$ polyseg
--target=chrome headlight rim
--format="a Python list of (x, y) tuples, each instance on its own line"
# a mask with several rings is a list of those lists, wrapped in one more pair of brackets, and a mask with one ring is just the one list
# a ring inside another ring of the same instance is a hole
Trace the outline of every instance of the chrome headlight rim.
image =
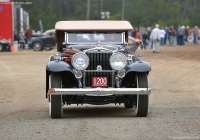
[(76, 70), (75, 69), (74, 74), (77, 79), (81, 79), (83, 75), (82, 72), (83, 71)]
[(117, 52), (115, 53), (113, 53), (112, 56), (111, 55), (109, 62), (110, 60), (110, 66), (115, 70), (121, 70), (125, 68), (127, 64), (127, 58), (123, 53)]
[(125, 69), (121, 69), (123, 70), (119, 70), (117, 74), (119, 78), (123, 78), (124, 77), (126, 72)]
[(74, 54), (71, 60), (71, 63), (72, 65), (75, 69), (80, 71), (83, 70), (87, 69), (87, 68), (89, 64), (89, 57), (84, 53), (80, 52), (75, 54)]

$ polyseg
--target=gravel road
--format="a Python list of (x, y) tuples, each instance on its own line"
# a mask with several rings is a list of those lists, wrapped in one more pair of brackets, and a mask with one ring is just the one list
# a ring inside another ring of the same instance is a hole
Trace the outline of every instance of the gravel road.
[(61, 119), (51, 119), (48, 114), (48, 102), (45, 96), (45, 68), (49, 57), (55, 50), (49, 51), (35, 52), (31, 50), (20, 51), (15, 53), (5, 52), (0, 53), (0, 139), (5, 140), (87, 140), (156, 140), (179, 139), (200, 139), (200, 63), (200, 46), (194, 47), (191, 43), (183, 47), (176, 46), (172, 47), (165, 46), (160, 48), (161, 53), (153, 53), (150, 49), (136, 51), (145, 53), (145, 60), (151, 63), (152, 69), (150, 76), (150, 84), (152, 89), (152, 93), (150, 97), (150, 111), (148, 117), (142, 118), (136, 118), (133, 109), (125, 109), (123, 105), (112, 105), (112, 104), (100, 106), (85, 105), (81, 106), (72, 105), (64, 107), (64, 117)]

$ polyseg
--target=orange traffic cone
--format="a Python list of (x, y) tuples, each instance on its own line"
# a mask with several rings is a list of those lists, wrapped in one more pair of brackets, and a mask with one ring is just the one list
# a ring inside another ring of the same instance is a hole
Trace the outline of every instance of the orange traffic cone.
[(11, 49), (12, 53), (15, 53), (15, 47), (12, 43)]

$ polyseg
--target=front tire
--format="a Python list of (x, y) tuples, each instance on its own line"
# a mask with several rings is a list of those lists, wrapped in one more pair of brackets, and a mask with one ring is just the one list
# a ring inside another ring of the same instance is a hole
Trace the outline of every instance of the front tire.
[(34, 51), (42, 51), (43, 50), (42, 45), (40, 42), (34, 42), (32, 46)]
[[(146, 117), (148, 115), (149, 99), (149, 95), (137, 95), (137, 102), (135, 110), (135, 113), (137, 117)], [(148, 88), (148, 78), (146, 73), (140, 73), (138, 74), (137, 75), (137, 82), (138, 88)]]
[[(50, 95), (49, 110), (49, 115), (53, 118), (61, 118), (63, 113), (62, 104), (62, 95)], [(53, 73), (50, 76), (51, 84), (51, 88), (61, 88), (62, 81), (60, 75)]]

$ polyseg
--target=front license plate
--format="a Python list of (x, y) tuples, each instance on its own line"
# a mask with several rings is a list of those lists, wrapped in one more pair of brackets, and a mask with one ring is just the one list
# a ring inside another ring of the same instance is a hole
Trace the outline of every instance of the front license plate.
[(108, 82), (107, 77), (93, 77), (92, 80), (92, 86), (95, 87), (107, 87), (108, 85), (108, 84), (107, 80)]

